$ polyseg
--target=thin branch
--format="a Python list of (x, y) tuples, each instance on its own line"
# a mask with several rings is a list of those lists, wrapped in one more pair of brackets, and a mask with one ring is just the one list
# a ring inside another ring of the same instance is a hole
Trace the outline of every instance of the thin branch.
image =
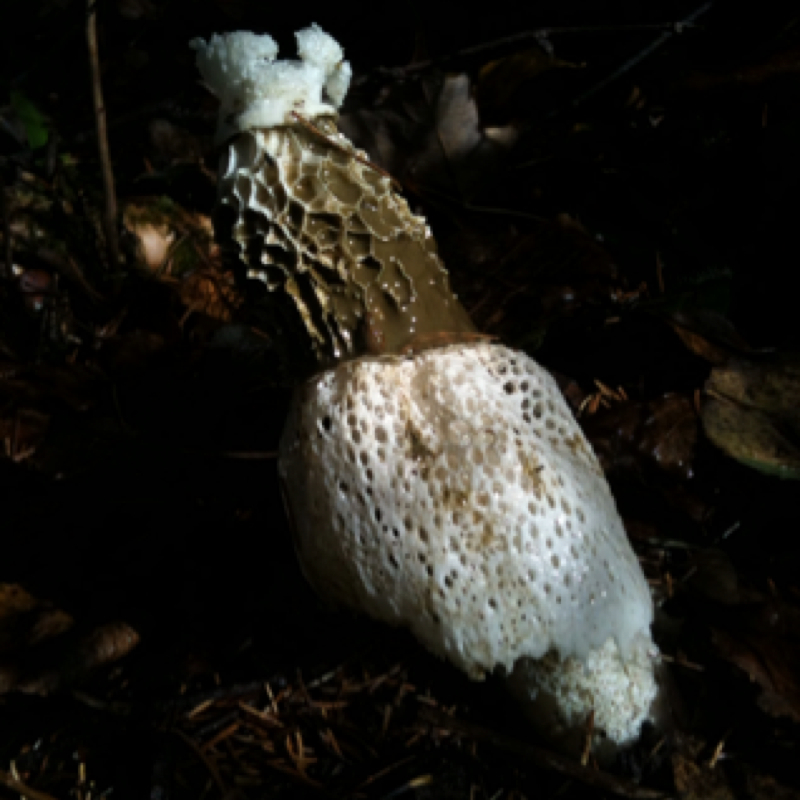
[(0, 277), (10, 280), (13, 276), (13, 249), (10, 220), (10, 201), (2, 175), (0, 173), (0, 212), (2, 215), (2, 225), (4, 249), (3, 254), (2, 269), (0, 269)]
[(106, 124), (106, 115), (101, 84), (96, 28), (96, 10), (97, 0), (87, 0), (88, 15), (87, 20), (87, 38), (92, 77), (92, 89), (98, 141), (98, 147), (103, 177), (105, 206), (103, 217), (103, 226), (106, 238), (106, 243), (111, 270), (115, 270), (119, 267), (120, 255), (117, 225), (117, 207), (113, 175), (108, 144)]
[[(682, 33), (687, 27), (691, 27), (697, 18), (709, 11), (714, 4), (713, 0), (709, 0), (681, 21), (674, 24), (635, 56), (624, 63), (598, 83), (576, 98), (570, 103), (569, 108), (574, 109), (601, 91), (637, 65), (665, 44), (674, 36)], [(560, 112), (556, 111), (549, 116), (554, 116)]]
[(514, 51), (531, 44), (537, 44), (549, 52), (553, 49), (549, 41), (551, 37), (574, 35), (600, 35), (634, 33), (656, 30), (663, 31), (670, 36), (691, 24), (688, 19), (677, 23), (666, 23), (631, 25), (548, 27), (521, 32), (510, 36), (462, 49), (454, 53), (415, 62), (404, 67), (379, 67), (374, 71), (397, 79), (411, 76), (435, 68), (451, 68), (455, 65), (478, 57), (483, 58), (491, 57), (499, 53)]

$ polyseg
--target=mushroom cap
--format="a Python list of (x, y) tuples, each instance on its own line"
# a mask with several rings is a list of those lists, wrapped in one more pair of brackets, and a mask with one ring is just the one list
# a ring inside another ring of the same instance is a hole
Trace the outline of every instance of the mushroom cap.
[(296, 550), (308, 580), (325, 599), (410, 630), (430, 649), (477, 679), (501, 665), (510, 673), (519, 658), (538, 659), (549, 653), (582, 661), (612, 638), (623, 660), (631, 655), (635, 637), (649, 635), (653, 607), (646, 581), (628, 541), (607, 484), (598, 463), (551, 376), (528, 356), (494, 343), (470, 343), (424, 351), (412, 357), (366, 358), (343, 363), (311, 379), (298, 388), (280, 446), (279, 470), (294, 526)]
[[(350, 64), (344, 61), (342, 47), (316, 24), (296, 33), (300, 60), (276, 61), (278, 46), (270, 36), (244, 32), (235, 32), (212, 36), (208, 42), (198, 38), (191, 41), (190, 46), (197, 51), (197, 64), (209, 89), (219, 97), (221, 102), (216, 140), (219, 144), (240, 131), (261, 128), (268, 128), (293, 123), (292, 111), (307, 117), (335, 115), (348, 89), (351, 75)], [(323, 89), (327, 96), (327, 103), (323, 96)]]

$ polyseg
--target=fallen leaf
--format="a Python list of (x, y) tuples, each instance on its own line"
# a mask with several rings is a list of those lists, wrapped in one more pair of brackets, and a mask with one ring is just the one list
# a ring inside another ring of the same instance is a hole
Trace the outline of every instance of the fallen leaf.
[(637, 403), (632, 402), (620, 403), (599, 411), (584, 422), (585, 431), (606, 472), (616, 469), (656, 469), (686, 479), (692, 476), (692, 463), (697, 437), (697, 417), (690, 397), (670, 393), (653, 401)]
[(704, 309), (689, 309), (672, 312), (666, 317), (685, 345), (695, 354), (717, 365), (724, 364), (735, 355), (747, 352), (751, 349), (747, 343), (736, 331), (730, 321), (717, 312)]
[(714, 369), (706, 387), (708, 391), (722, 395), (743, 405), (754, 408), (772, 415), (782, 416), (800, 431), (800, 415), (797, 400), (800, 395), (800, 354), (786, 352), (773, 355), (758, 361), (750, 359), (737, 359)]
[(800, 395), (800, 354), (784, 352), (760, 358), (733, 358), (714, 368), (705, 388), (708, 396), (702, 408), (702, 419), (706, 434), (714, 444), (736, 460), (767, 474), (785, 478), (800, 479), (800, 406), (796, 400)]
[(759, 707), (773, 716), (788, 716), (796, 722), (800, 721), (800, 609), (785, 602), (771, 599), (760, 603), (737, 606), (719, 617), (718, 624), (712, 625), (712, 642), (719, 656), (743, 670), (762, 690), (758, 700)]
[(783, 429), (780, 422), (765, 412), (742, 405), (723, 397), (708, 397), (703, 405), (702, 418), (705, 433), (711, 441), (728, 455), (745, 465), (777, 477), (800, 480), (800, 450), (791, 436), (792, 432)]
[(78, 683), (97, 670), (119, 660), (130, 653), (139, 644), (139, 634), (132, 628), (123, 622), (112, 622), (99, 627), (79, 639), (71, 636), (66, 636), (52, 644), (59, 646), (44, 650), (39, 659), (32, 659), (26, 670), (16, 675), (13, 688), (24, 693), (45, 695)]
[(197, 272), (182, 279), (180, 286), (180, 294), (182, 302), (187, 308), (187, 312), (199, 312), (216, 321), (223, 323), (231, 321), (233, 311), (239, 306), (241, 301), (235, 286), (232, 274), (222, 275), (208, 270)]

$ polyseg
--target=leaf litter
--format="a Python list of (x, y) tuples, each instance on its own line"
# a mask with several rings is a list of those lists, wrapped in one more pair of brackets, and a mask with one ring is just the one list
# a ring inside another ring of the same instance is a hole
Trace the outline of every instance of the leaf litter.
[[(109, 263), (83, 50), (69, 38), (83, 23), (62, 3), (41, 9), (39, 64), (1, 111), (4, 275), (0, 300), (0, 465), (8, 546), (0, 591), (0, 697), (4, 786), (31, 797), (113, 792), (117, 796), (238, 796), (482, 797), (584, 796), (797, 797), (799, 590), (787, 536), (800, 522), (790, 483), (773, 479), (797, 471), (796, 350), (778, 268), (752, 254), (786, 238), (780, 220), (791, 170), (751, 180), (770, 169), (740, 108), (749, 108), (763, 130), (797, 123), (792, 88), (780, 80), (795, 48), (790, 27), (767, 16), (746, 25), (763, 50), (729, 53), (739, 31), (733, 11), (661, 40), (673, 7), (652, 9), (655, 28), (631, 17), (597, 34), (575, 8), (570, 26), (516, 41), (512, 30), (494, 44), (469, 34), (446, 62), (388, 69), (378, 47), (363, 57), (341, 126), (428, 216), (453, 283), (482, 332), (529, 351), (553, 371), (600, 457), (659, 608), (656, 631), (674, 686), (676, 731), (638, 747), (609, 772), (563, 758), (534, 743), (492, 684), (474, 686), (428, 656), (407, 636), (321, 608), (297, 571), (280, 505), (273, 460), (289, 393), (259, 316), (267, 312), (214, 244), (209, 215), (214, 196), (213, 105), (196, 85), (184, 30), (172, 24), (183, 8), (128, 2), (98, 18), (120, 217), (122, 263)], [(199, 31), (258, 26), (258, 11), (247, 3), (193, 4)], [(758, 233), (739, 223), (750, 202), (766, 209)], [(41, 69), (65, 43), (71, 48), (61, 73)], [(656, 40), (659, 56), (635, 61)], [(29, 64), (14, 45), (10, 63)]]

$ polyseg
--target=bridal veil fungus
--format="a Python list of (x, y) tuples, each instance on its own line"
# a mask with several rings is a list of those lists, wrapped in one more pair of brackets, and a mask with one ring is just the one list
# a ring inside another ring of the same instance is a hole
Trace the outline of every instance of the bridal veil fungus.
[(336, 130), (336, 117), (352, 73), (337, 42), (315, 25), (297, 33), (299, 61), (276, 61), (277, 45), (270, 37), (241, 32), (192, 42), (203, 77), (222, 102), (217, 137), (224, 148), (219, 177), (219, 203), (233, 222), (229, 233), (248, 272), (297, 310), (316, 360), (316, 373), (297, 388), (280, 447), (279, 469), (302, 569), (315, 590), (327, 600), (411, 630), (426, 647), (476, 679), (499, 671), (540, 731), (563, 743), (581, 732), (593, 712), (595, 739), (623, 746), (636, 740), (657, 693), (650, 593), (597, 460), (549, 373), (526, 355), (480, 337), (452, 290), (429, 227), (393, 189), (392, 181)]

